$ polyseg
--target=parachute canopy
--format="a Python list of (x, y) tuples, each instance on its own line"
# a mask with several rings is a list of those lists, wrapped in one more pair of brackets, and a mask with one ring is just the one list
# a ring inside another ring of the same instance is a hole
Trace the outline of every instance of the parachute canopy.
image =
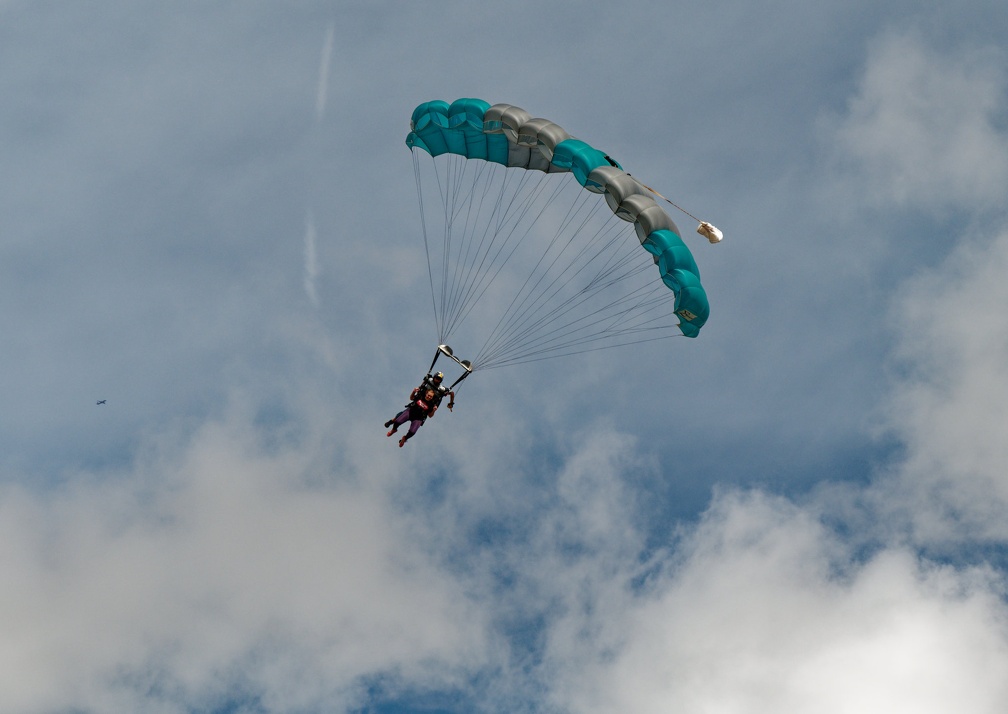
[[(610, 346), (670, 336), (668, 330), (676, 326), (686, 337), (696, 337), (709, 316), (709, 303), (696, 264), (675, 223), (655, 199), (658, 194), (623, 170), (617, 161), (550, 121), (534, 117), (521, 108), (466, 97), (451, 103), (431, 100), (415, 108), (406, 144), (413, 150), (435, 312), (442, 344), (484, 294), (517, 249), (536, 224), (546, 223), (553, 236), (544, 240), (540, 258), (498, 324), (472, 367), (477, 369)], [(434, 158), (439, 209), (431, 213), (424, 207), (433, 189), (424, 192), (418, 149)], [(565, 213), (553, 203), (561, 190), (551, 184), (563, 176), (574, 176), (577, 191)], [(616, 236), (626, 224), (633, 224), (640, 246), (648, 253), (626, 248), (626, 234)], [(428, 212), (442, 220), (440, 243), (428, 232)], [(635, 278), (636, 283), (626, 284), (652, 261), (657, 267), (656, 279)], [(670, 303), (675, 322), (663, 323), (653, 313)], [(721, 231), (703, 222), (699, 231), (715, 243)], [(610, 218), (596, 214), (602, 196)], [(617, 283), (625, 286), (611, 293), (602, 292)], [(435, 285), (435, 273), (440, 274), (440, 290)], [(639, 255), (651, 259), (643, 267)], [(609, 225), (595, 229), (593, 221)]]

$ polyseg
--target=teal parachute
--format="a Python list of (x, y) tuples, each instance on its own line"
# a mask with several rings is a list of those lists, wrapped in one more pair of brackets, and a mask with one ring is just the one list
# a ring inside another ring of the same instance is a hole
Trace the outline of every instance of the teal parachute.
[[(452, 102), (430, 101), (415, 108), (406, 142), (413, 152), (434, 310), (441, 344), (456, 331), (481, 301), (506, 308), (494, 324), (494, 310), (480, 312), (479, 327), (491, 334), (471, 365), (476, 370), (673, 336), (696, 337), (709, 316), (709, 305), (696, 263), (673, 221), (656, 199), (665, 199), (629, 174), (604, 152), (568, 134), (563, 128), (514, 106), (467, 98)], [(721, 233), (707, 222), (697, 229), (713, 243), (721, 239)], [(627, 234), (631, 223), (644, 254)], [(519, 275), (502, 278), (506, 266)], [(428, 153), (431, 163), (420, 161)]]

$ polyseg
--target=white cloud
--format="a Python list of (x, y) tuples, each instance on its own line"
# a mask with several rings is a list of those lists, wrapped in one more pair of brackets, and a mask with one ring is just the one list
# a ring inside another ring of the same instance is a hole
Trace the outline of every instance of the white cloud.
[(884, 550), (862, 565), (852, 558), (841, 542), (806, 511), (785, 500), (754, 494), (718, 497), (698, 528), (685, 540), (677, 566), (653, 584), (645, 597), (626, 595), (623, 607), (595, 615), (608, 634), (610, 646), (587, 653), (574, 639), (554, 645), (558, 698), (576, 712), (772, 712), (793, 711), (886, 713), (969, 711), (976, 714), (1000, 712), (1008, 695), (1008, 609), (997, 596), (997, 585), (986, 572), (929, 566), (901, 549)]
[(965, 240), (944, 263), (911, 281), (902, 291), (893, 320), (900, 339), (903, 376), (897, 382), (887, 421), (908, 452), (891, 479), (884, 480), (875, 494), (887, 509), (900, 511), (915, 526), (917, 541), (980, 539), (1008, 540), (1008, 371), (1008, 313), (1004, 310), (1008, 302), (1008, 230), (992, 237), (978, 236)]
[(404, 681), (445, 687), (483, 657), (485, 632), (480, 615), (425, 556), (391, 510), (384, 488), (393, 473), (377, 458), (365, 479), (332, 481), (321, 460), (326, 452), (316, 435), (267, 450), (256, 440), (246, 413), (236, 413), (223, 422), (207, 425), (177, 448), (167, 448), (122, 480), (97, 480), (84, 476), (54, 493), (38, 494), (7, 486), (0, 495), (0, 559), (5, 573), (0, 592), (0, 711), (43, 712), (76, 709), (99, 712), (182, 711), (207, 707), (239, 692), (252, 692), (269, 711), (292, 711), (321, 705), (334, 711), (361, 696), (359, 676), (389, 673)]
[(1008, 187), (1008, 139), (1001, 125), (1006, 105), (1004, 55), (996, 49), (937, 50), (912, 33), (884, 35), (877, 40), (870, 54), (858, 93), (849, 101), (848, 111), (835, 128), (836, 150), (843, 161), (858, 164), (865, 197), (882, 205), (892, 202), (913, 207), (958, 205), (987, 207), (1000, 205)]
[[(698, 525), (680, 530), (678, 541), (648, 552), (633, 483), (654, 471), (633, 438), (598, 426), (571, 437), (572, 448), (539, 501), (535, 519), (520, 521), (523, 532), (502, 546), (489, 545), (470, 571), (472, 592), (489, 617), (542, 617), (541, 647), (498, 673), (494, 698), (524, 692), (521, 700), (572, 712), (715, 712), (719, 714), (794, 711), (928, 714), (951, 711), (996, 714), (1008, 696), (1008, 616), (1003, 578), (989, 569), (937, 565), (898, 544), (883, 543), (870, 557), (861, 554), (856, 543), (824, 526), (820, 513), (834, 507), (826, 501), (805, 505), (756, 491), (719, 493)], [(516, 504), (481, 498), (498, 484), (468, 481), (468, 500), (453, 507), (461, 518), (478, 520), (490, 511), (507, 518)], [(878, 539), (889, 536), (883, 523), (870, 525)], [(490, 585), (506, 572), (509, 586)]]

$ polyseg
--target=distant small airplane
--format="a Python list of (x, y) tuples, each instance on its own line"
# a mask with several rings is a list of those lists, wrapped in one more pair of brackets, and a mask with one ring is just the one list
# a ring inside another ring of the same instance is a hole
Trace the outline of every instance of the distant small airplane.
[(106, 400), (102, 399), (104, 400), (100, 400), (95, 404), (99, 405), (103, 405), (106, 404)]

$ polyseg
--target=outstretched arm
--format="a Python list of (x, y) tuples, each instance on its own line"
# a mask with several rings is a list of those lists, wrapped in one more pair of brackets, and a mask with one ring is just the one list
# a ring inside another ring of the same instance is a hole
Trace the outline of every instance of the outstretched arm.
[(455, 394), (453, 390), (448, 392), (449, 400), (448, 408), (450, 412), (451, 411), (453, 410)]

